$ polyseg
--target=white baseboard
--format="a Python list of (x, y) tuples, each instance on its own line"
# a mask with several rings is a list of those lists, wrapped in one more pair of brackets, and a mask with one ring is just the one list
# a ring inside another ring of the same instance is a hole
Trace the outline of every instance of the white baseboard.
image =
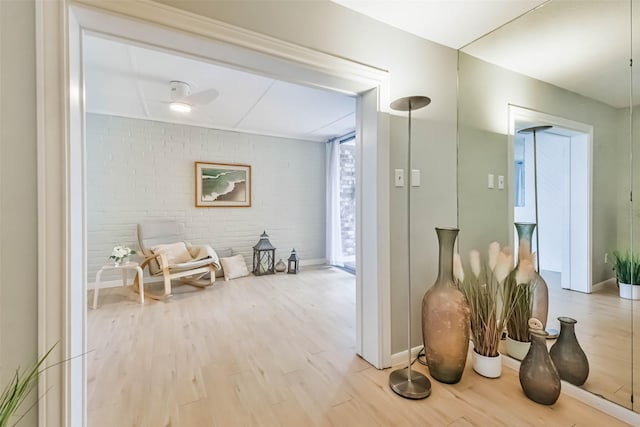
[(300, 266), (306, 266), (321, 265), (326, 264), (326, 259), (324, 258), (317, 258), (319, 259), (314, 259), (300, 260)]
[[(401, 365), (402, 364), (406, 364), (408, 361), (407, 349), (402, 351), (391, 355), (391, 366)], [(418, 354), (423, 347), (422, 344), (411, 349), (411, 359), (413, 360)]]
[(616, 278), (614, 277), (609, 279), (596, 283), (592, 285), (592, 292), (595, 292), (600, 290), (606, 286), (611, 285), (615, 286), (616, 284)]
[[(640, 426), (640, 414), (632, 411), (581, 388), (565, 381), (562, 381), (561, 388), (561, 393), (571, 397), (596, 409), (602, 412), (631, 425)], [(520, 366), (520, 362), (508, 356), (502, 356), (503, 366), (519, 371)]]

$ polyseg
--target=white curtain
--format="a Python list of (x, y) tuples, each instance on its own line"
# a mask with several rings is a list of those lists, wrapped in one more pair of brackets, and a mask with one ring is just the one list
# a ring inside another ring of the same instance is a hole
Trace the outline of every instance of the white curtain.
[(340, 207), (340, 144), (338, 139), (333, 139), (326, 144), (326, 247), (326, 257), (329, 264), (342, 266), (342, 243), (341, 230)]

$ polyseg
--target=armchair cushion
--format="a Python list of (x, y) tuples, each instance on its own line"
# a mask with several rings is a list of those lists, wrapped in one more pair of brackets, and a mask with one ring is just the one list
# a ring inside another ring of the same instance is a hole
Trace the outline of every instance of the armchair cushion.
[(167, 257), (167, 261), (169, 265), (180, 264), (188, 262), (193, 260), (192, 256), (188, 250), (186, 244), (183, 242), (175, 242), (177, 243), (164, 244), (160, 244), (151, 248), (154, 254), (162, 253)]
[(249, 272), (245, 263), (243, 256), (239, 254), (229, 257), (224, 257), (220, 259), (224, 273), (225, 280), (227, 281), (231, 279), (248, 276)]

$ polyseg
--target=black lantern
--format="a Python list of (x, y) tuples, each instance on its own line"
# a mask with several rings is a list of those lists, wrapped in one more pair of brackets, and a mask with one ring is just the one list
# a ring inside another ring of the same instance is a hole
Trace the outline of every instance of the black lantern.
[(294, 248), (291, 253), (290, 257), (288, 259), (288, 271), (287, 269), (288, 274), (296, 274), (299, 270), (299, 258), (297, 255), (295, 248)]
[(253, 273), (256, 275), (275, 274), (275, 247), (271, 244), (265, 231), (263, 231), (257, 244), (253, 248)]

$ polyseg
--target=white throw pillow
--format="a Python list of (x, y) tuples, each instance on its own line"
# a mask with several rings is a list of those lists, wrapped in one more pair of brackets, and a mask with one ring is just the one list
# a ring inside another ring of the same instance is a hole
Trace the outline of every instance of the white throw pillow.
[(231, 279), (248, 276), (249, 272), (245, 263), (243, 256), (239, 254), (233, 256), (220, 258), (220, 260), (224, 273), (225, 280), (227, 281)]
[[(230, 257), (234, 254), (231, 248), (224, 248), (222, 249), (214, 249), (218, 256), (218, 259), (220, 260), (223, 258)], [(221, 260), (220, 263), (221, 268), (215, 272), (215, 276), (216, 278), (225, 276), (224, 275), (224, 268), (222, 267)]]
[(178, 242), (170, 244), (164, 244), (158, 245), (152, 248), (153, 253), (160, 253), (164, 254), (167, 258), (169, 265), (179, 264), (187, 262), (192, 261), (192, 258), (184, 242)]

